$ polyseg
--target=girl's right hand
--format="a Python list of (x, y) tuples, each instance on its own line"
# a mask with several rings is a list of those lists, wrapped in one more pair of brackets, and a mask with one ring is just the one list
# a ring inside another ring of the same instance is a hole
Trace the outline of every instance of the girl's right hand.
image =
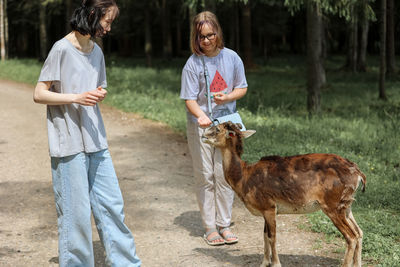
[(205, 128), (211, 125), (212, 123), (208, 116), (204, 115), (202, 116), (200, 116), (197, 120), (200, 127)]

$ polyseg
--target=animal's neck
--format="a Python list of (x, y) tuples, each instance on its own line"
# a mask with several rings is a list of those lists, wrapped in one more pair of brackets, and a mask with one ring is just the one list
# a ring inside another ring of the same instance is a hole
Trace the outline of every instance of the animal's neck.
[(230, 185), (235, 189), (242, 178), (243, 174), (243, 168), (246, 163), (242, 161), (238, 153), (237, 152), (227, 148), (223, 148), (225, 149), (221, 149), (223, 161), (223, 166), (225, 178)]

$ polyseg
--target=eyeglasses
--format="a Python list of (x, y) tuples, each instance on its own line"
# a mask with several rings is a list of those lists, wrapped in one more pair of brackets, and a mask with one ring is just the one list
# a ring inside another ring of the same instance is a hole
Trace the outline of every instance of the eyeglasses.
[(216, 33), (209, 33), (211, 34), (207, 34), (206, 36), (200, 34), (199, 37), (200, 40), (203, 41), (207, 38), (210, 42), (211, 41), (215, 39), (216, 35)]

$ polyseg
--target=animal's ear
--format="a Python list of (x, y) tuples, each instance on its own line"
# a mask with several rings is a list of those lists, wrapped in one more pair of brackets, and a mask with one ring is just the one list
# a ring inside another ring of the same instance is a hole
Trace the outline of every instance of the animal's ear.
[(247, 138), (251, 136), (255, 133), (257, 132), (254, 130), (247, 130), (240, 133), (242, 133), (245, 139), (246, 138)]

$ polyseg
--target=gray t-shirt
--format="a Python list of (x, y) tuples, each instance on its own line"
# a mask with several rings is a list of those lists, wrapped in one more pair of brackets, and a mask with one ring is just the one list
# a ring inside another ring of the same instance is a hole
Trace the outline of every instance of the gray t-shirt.
[[(81, 152), (92, 153), (108, 148), (105, 129), (101, 114), (98, 105), (92, 106), (85, 106), (77, 104), (68, 104), (64, 105), (47, 105), (47, 117), (49, 148), (50, 157), (63, 157), (76, 154)], [(102, 51), (96, 43), (93, 49), (90, 53), (84, 53), (75, 48), (70, 41), (64, 38), (55, 43), (50, 52), (42, 68), (38, 81), (53, 81), (50, 91), (66, 94), (77, 94), (96, 89), (98, 86), (107, 87), (104, 57)]]
[[(243, 63), (237, 53), (232, 50), (224, 47), (216, 57), (210, 57), (204, 56), (204, 61), (209, 73), (209, 82), (211, 95), (217, 92), (221, 92), (227, 94), (231, 92), (236, 88), (248, 88)], [(187, 60), (182, 72), (180, 98), (187, 100), (196, 100), (202, 110), (208, 115), (209, 115), (207, 99), (207, 92), (204, 74), (204, 69), (201, 57), (194, 54)], [(233, 113), (236, 111), (236, 100), (222, 105), (217, 105), (211, 97), (213, 116), (214, 118)], [(187, 118), (197, 123), (197, 119), (191, 113), (187, 111)]]

